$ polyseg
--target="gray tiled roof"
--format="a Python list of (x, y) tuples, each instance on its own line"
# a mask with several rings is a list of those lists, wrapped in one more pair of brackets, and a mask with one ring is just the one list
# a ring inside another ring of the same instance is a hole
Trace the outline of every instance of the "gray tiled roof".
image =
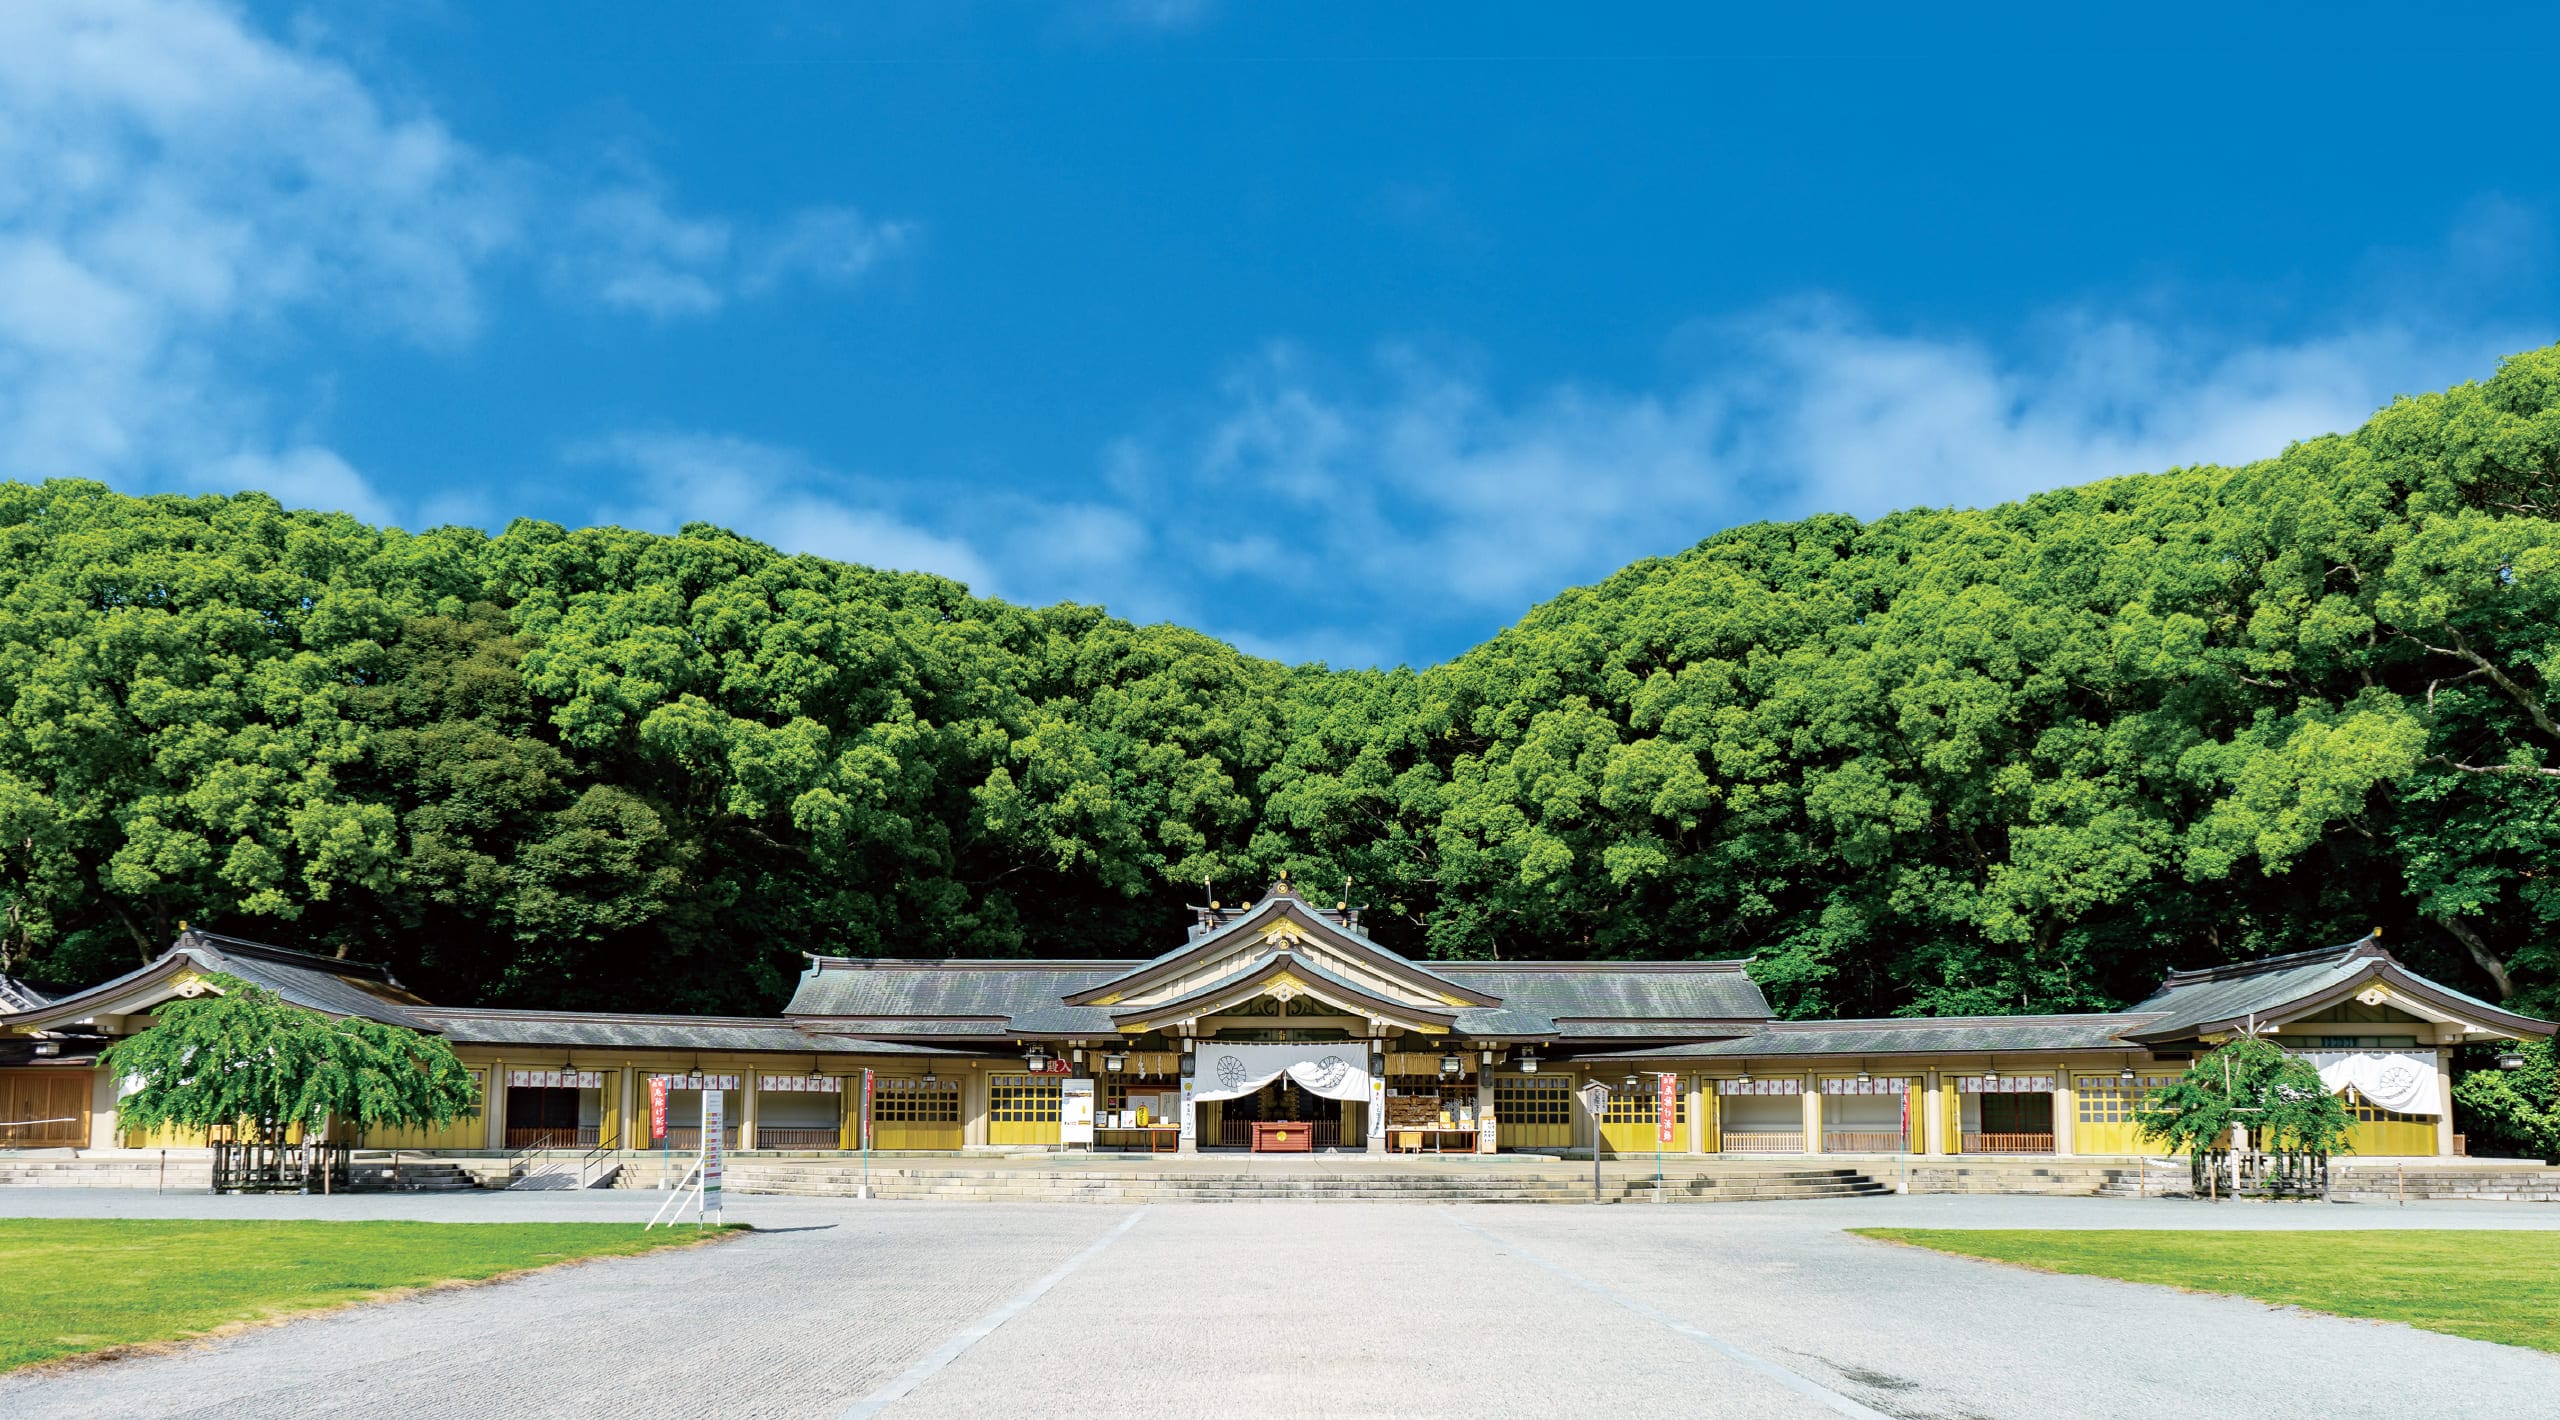
[(1505, 1007), (1464, 1008), (1458, 1011), (1454, 1030), (1468, 1034), (1497, 1037), (1516, 1036), (1547, 1036), (1555, 1033), (1556, 1025), (1552, 1018), (1541, 1012)]
[(2322, 950), (2296, 953), (2210, 971), (2174, 973), (2135, 1008), (2160, 1017), (2145, 1033), (2165, 1038), (2175, 1033), (2260, 1012), (2271, 1012), (2295, 1001), (2348, 982), (2365, 973), (2372, 958), (2358, 950), (2362, 942)]
[(1565, 1023), (1576, 1018), (1683, 1020), (1767, 1019), (1772, 1013), (1761, 988), (1735, 963), (1475, 963), (1443, 962), (1438, 965), (1453, 980), (1501, 998), (1504, 1007), (1541, 1013)]
[(2523, 1016), (2410, 971), (2380, 945), (2379, 939), (2370, 936), (2344, 945), (2200, 970), (2172, 972), (2152, 995), (2133, 1008), (2158, 1017), (2138, 1033), (2147, 1040), (2172, 1040), (2252, 1017), (2280, 1017), (2324, 996), (2335, 996), (2369, 977), (2379, 977), (2458, 1016), (2466, 1016), (2483, 1025), (2536, 1034), (2550, 1034), (2550, 1023)]
[(1109, 1007), (1054, 1005), (1024, 1012), (1010, 1019), (1006, 1028), (1008, 1032), (1030, 1035), (1088, 1035), (1109, 1037), (1117, 1034), (1118, 1026)]
[(451, 1040), (476, 1044), (645, 1049), (752, 1051), (804, 1053), (946, 1054), (931, 1046), (808, 1033), (781, 1019), (662, 1016), (429, 1008), (417, 1012)]
[(136, 986), (171, 979), (191, 968), (231, 975), (272, 991), (287, 1002), (336, 1016), (364, 1018), (415, 1029), (428, 1029), (414, 1011), (426, 1003), (405, 989), (380, 965), (299, 952), (247, 940), (194, 930), (182, 934), (168, 951), (141, 968), (19, 1013), (49, 1019), (79, 1016), (95, 1002), (111, 999)]
[(0, 1015), (34, 1010), (50, 1003), (55, 998), (16, 978), (0, 973)]
[(1008, 1019), (1027, 1012), (1060, 1007), (1064, 995), (1121, 974), (1131, 963), (1096, 962), (872, 960), (824, 958), (804, 973), (784, 1014), (793, 1017), (968, 1017)]
[(1615, 1052), (1586, 1059), (1653, 1059), (2017, 1052), (2127, 1048), (2121, 1034), (2153, 1019), (2137, 1012), (2081, 1015), (1856, 1020), (1838, 1022), (1776, 1023), (1747, 1035), (1720, 1041)]

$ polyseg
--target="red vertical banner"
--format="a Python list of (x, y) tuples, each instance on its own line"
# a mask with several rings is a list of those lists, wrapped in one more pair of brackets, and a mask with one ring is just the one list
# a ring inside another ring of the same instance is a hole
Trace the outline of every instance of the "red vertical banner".
[(866, 1150), (871, 1146), (875, 1075), (875, 1069), (865, 1066), (862, 1076), (862, 1086), (860, 1124), (860, 1147)]
[(1659, 1143), (1669, 1145), (1675, 1142), (1675, 1124), (1677, 1117), (1677, 1076), (1666, 1073), (1658, 1076), (1657, 1122)]
[(649, 1081), (650, 1137), (656, 1139), (665, 1137), (667, 1133), (666, 1115), (668, 1086), (664, 1077), (654, 1077)]

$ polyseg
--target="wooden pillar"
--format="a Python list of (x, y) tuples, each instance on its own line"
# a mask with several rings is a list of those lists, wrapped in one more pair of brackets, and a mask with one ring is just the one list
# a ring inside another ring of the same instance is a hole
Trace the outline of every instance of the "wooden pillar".
[(2076, 1098), (2066, 1063), (2055, 1066), (2055, 1086), (2051, 1096), (2052, 1120), (2056, 1155), (2069, 1156), (2076, 1154)]
[(2450, 1050), (2440, 1046), (2436, 1051), (2439, 1095), (2435, 1141), (2435, 1153), (2441, 1157), (2453, 1155), (2453, 1083), (2450, 1071)]
[(486, 1120), (487, 1132), (486, 1145), (489, 1149), (502, 1151), (506, 1148), (505, 1119), (507, 1064), (503, 1059), (494, 1059), (490, 1062)]
[(741, 1077), (745, 1095), (743, 1115), (740, 1125), (739, 1147), (741, 1151), (755, 1149), (761, 1087), (760, 1068), (750, 1063)]
[(626, 1058), (620, 1065), (618, 1091), (620, 1098), (619, 1122), (616, 1143), (618, 1148), (628, 1150), (645, 1146), (648, 1141), (648, 1123), (644, 1109), (644, 1097), (637, 1087), (636, 1071), (631, 1062)]
[(963, 1147), (988, 1145), (990, 1139), (989, 1121), (990, 1091), (987, 1071), (976, 1065), (970, 1065), (962, 1076), (964, 1127)]
[(1705, 1153), (1706, 1105), (1705, 1076), (1691, 1075), (1679, 1086), (1684, 1090), (1688, 1121), (1685, 1142), (1686, 1152), (1694, 1156)]
[(1809, 1154), (1823, 1153), (1823, 1097), (1820, 1091), (1820, 1076), (1809, 1072), (1804, 1079), (1804, 1092), (1801, 1096), (1804, 1139), (1804, 1151)]
[(1492, 1154), (1498, 1150), (1500, 1123), (1494, 1112), (1495, 1093), (1490, 1071), (1479, 1059), (1476, 1079), (1477, 1151), (1482, 1154)]
[(1924, 1072), (1923, 1095), (1923, 1155), (1935, 1157), (1944, 1156), (1946, 1103), (1941, 1071), (1930, 1067)]

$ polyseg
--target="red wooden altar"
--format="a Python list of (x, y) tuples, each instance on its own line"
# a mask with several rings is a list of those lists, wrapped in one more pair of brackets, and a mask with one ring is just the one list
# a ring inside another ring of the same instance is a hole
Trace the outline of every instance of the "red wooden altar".
[(1313, 1152), (1313, 1127), (1310, 1123), (1297, 1121), (1253, 1121), (1251, 1147), (1253, 1152)]

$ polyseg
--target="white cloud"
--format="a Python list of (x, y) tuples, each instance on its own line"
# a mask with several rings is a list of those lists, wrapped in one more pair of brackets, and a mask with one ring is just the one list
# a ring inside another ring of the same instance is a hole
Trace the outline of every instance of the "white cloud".
[(908, 239), (910, 229), (838, 207), (814, 208), (761, 225), (678, 213), (654, 182), (628, 178), (604, 188), (463, 142), (430, 110), (387, 102), (349, 66), (317, 50), (278, 42), (221, 0), (8, 0), (0, 5), (0, 477), (92, 476), (145, 486), (226, 487), (255, 472), (377, 518), (393, 511), (298, 408), (274, 409), (265, 388), (327, 387), (286, 367), (350, 336), (447, 349), (472, 341), (485, 326), (484, 287), (495, 264), (531, 258), (584, 274), (580, 297), (661, 316), (714, 311), (732, 296), (795, 281), (842, 286)]
[(1485, 378), (1391, 347), (1363, 371), (1329, 371), (1283, 345), (1247, 361), (1190, 431), (1117, 441), (1102, 453), (1106, 483), (1136, 526), (1200, 528), (1175, 586), (1155, 561), (1049, 569), (1024, 580), (1025, 590), (1123, 605), (1209, 601), (1241, 609), (1239, 640), (1352, 664), (1396, 652), (1378, 622), (1475, 635), (1560, 590), (1744, 521), (1836, 510), (1871, 517), (1908, 506), (1982, 506), (2103, 476), (2275, 455), (2290, 441), (2353, 427), (2395, 394), (2487, 375), (2499, 355), (2547, 340), (2548, 334), (2378, 319), (2323, 335), (2276, 342), (2128, 317), (2065, 311), (2000, 345), (1978, 336), (1889, 333), (1831, 303), (1810, 303), (1699, 326), (1678, 343), (1700, 356), (1677, 377), (1637, 390), (1564, 383), (1505, 396)]
[(664, 319), (712, 315), (738, 296), (761, 296), (793, 283), (842, 288), (914, 238), (912, 223), (877, 221), (848, 206), (806, 208), (769, 228), (742, 225), (724, 218), (680, 215), (654, 182), (628, 181), (577, 200), (565, 228), (570, 238), (551, 257), (554, 278), (573, 291), (603, 303)]
[(667, 532), (693, 521), (714, 523), (783, 549), (887, 569), (929, 572), (952, 578), (986, 594), (995, 584), (989, 566), (965, 543), (924, 530), (893, 511), (881, 490), (834, 472), (793, 450), (729, 436), (657, 431), (622, 433), (575, 447), (567, 454), (573, 463), (619, 468), (630, 480), (600, 503), (599, 517), (640, 529)]
[(20, 0), (0, 8), (0, 473), (21, 477), (73, 474), (220, 483), (259, 462), (330, 489), (341, 506), (382, 507), (353, 469), (322, 448), (277, 449), (257, 402), (217, 369), (224, 341), (257, 341), (314, 313), (392, 338), (433, 345), (467, 339), (480, 325), (475, 272), (513, 233), (508, 170), (465, 147), (431, 116), (391, 113), (345, 67), (253, 35), (229, 9), (183, 0)]

